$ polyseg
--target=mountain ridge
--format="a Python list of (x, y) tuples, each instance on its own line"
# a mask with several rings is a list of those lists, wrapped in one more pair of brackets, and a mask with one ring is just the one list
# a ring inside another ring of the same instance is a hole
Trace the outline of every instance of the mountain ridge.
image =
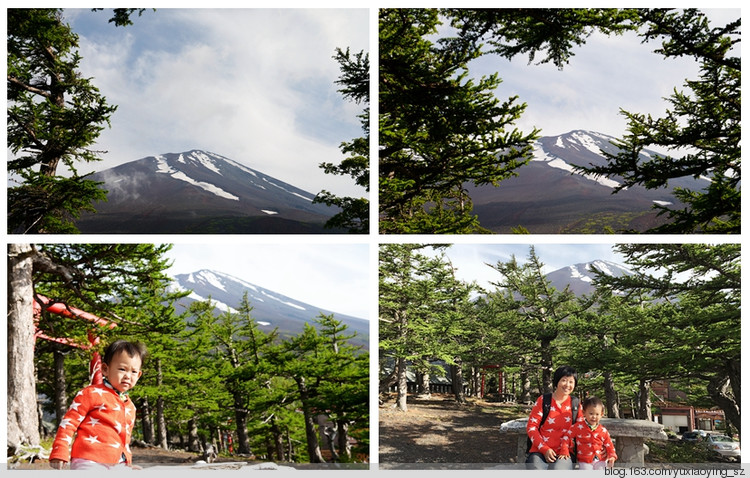
[(351, 344), (363, 346), (366, 350), (369, 346), (369, 320), (329, 310), (306, 303), (225, 273), (208, 269), (202, 269), (188, 273), (175, 274), (173, 287), (177, 290), (191, 291), (190, 295), (178, 302), (177, 306), (187, 310), (193, 302), (211, 299), (214, 304), (216, 313), (229, 311), (235, 312), (245, 291), (252, 309), (251, 315), (262, 331), (270, 332), (277, 328), (281, 336), (295, 335), (302, 332), (305, 324), (311, 323), (319, 314), (332, 315), (350, 328), (346, 332), (356, 332), (358, 336), (351, 340)]
[[(671, 181), (668, 188), (650, 190), (640, 186), (633, 186), (613, 194), (615, 188), (622, 183), (622, 177), (605, 178), (575, 172), (574, 166), (604, 165), (607, 161), (601, 150), (614, 154), (618, 151), (612, 143), (614, 137), (601, 133), (582, 130), (574, 130), (561, 135), (541, 137), (535, 142), (531, 162), (517, 170), (517, 175), (501, 182), (499, 187), (467, 185), (480, 225), (496, 233), (511, 233), (518, 225), (533, 233), (596, 233), (626, 231), (631, 230), (641, 232), (666, 222), (666, 218), (653, 209), (654, 204), (676, 207), (680, 204), (671, 192), (674, 187), (700, 189), (708, 186), (708, 179), (687, 177)], [(643, 150), (644, 159), (657, 153), (650, 150)]]
[(314, 194), (253, 169), (239, 162), (215, 153), (195, 149), (179, 153), (166, 153), (142, 158), (91, 175), (91, 179), (102, 183), (101, 188), (108, 191), (107, 201), (94, 204), (97, 213), (84, 213), (76, 223), (82, 233), (312, 233), (334, 233), (342, 231), (324, 229), (325, 222), (338, 212), (337, 208), (313, 203)]

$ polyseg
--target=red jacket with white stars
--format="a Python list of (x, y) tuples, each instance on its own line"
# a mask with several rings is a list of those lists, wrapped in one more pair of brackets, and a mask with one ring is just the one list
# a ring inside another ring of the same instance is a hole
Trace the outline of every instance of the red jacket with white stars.
[[(569, 395), (559, 408), (553, 398), (549, 413), (545, 421), (540, 430), (538, 426), (543, 415), (543, 398), (541, 395), (535, 403), (531, 411), (527, 425), (527, 434), (531, 441), (530, 453), (536, 452), (544, 454), (551, 448), (559, 455), (567, 455), (569, 450), (571, 426), (573, 421), (572, 417), (571, 398)], [(580, 407), (578, 411), (580, 417)]]
[(127, 463), (131, 465), (132, 459), (129, 445), (136, 416), (136, 408), (128, 397), (105, 385), (92, 385), (85, 388), (78, 393), (60, 423), (49, 458), (69, 462), (71, 457), (85, 459), (105, 464), (118, 464), (124, 455)]
[(600, 424), (593, 431), (583, 417), (581, 417), (573, 427), (572, 436), (576, 441), (577, 451), (577, 462), (593, 463), (596, 457), (600, 462), (610, 458), (618, 459), (608, 430), (604, 426)]

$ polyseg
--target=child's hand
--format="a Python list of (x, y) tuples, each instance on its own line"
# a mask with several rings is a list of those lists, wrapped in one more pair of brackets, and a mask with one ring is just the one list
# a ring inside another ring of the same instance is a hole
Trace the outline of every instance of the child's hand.
[(58, 459), (51, 459), (49, 463), (51, 467), (51, 468), (60, 470), (64, 468), (66, 462), (63, 461)]
[(614, 456), (609, 458), (608, 457), (606, 461), (606, 465), (608, 468), (612, 468), (614, 464), (615, 460)]

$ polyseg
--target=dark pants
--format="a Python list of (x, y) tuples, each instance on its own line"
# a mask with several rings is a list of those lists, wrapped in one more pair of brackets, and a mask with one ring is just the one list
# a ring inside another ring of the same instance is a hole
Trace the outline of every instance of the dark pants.
[(541, 453), (535, 452), (529, 454), (526, 461), (526, 468), (530, 470), (573, 470), (574, 464), (570, 457), (566, 459), (560, 458), (549, 464)]

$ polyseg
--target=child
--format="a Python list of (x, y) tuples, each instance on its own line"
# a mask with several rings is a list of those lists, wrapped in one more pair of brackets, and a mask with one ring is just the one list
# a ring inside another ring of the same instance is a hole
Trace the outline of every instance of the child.
[(60, 423), (49, 459), (51, 468), (61, 469), (69, 460), (71, 469), (118, 469), (131, 466), (132, 460), (129, 444), (136, 416), (136, 409), (127, 394), (134, 387), (142, 373), (141, 367), (146, 351), (143, 344), (117, 340), (106, 349), (102, 362), (103, 385), (89, 385), (78, 393)]
[(583, 402), (583, 414), (573, 427), (571, 437), (575, 439), (577, 448), (577, 461), (581, 470), (604, 469), (604, 467), (612, 467), (617, 457), (609, 432), (600, 423), (604, 409), (602, 401), (596, 397), (588, 397)]

